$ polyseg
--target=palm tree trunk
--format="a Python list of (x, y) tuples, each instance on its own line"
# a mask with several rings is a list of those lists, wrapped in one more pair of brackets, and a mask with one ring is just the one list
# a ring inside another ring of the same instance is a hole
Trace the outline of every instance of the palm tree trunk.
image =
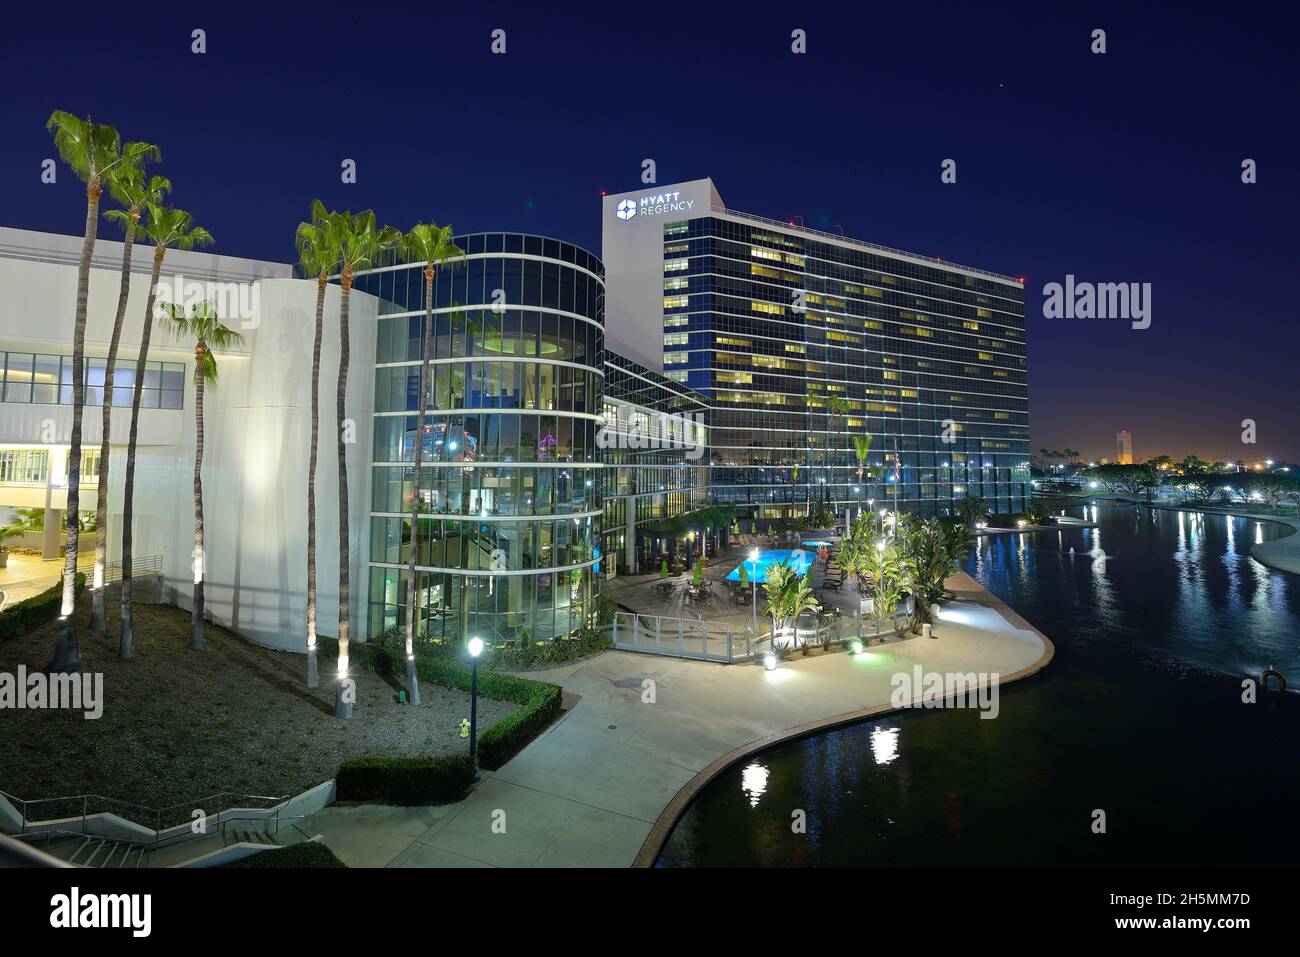
[(315, 480), (318, 458), (320, 360), (323, 332), (323, 312), (327, 286), (326, 277), (323, 272), (318, 278), (318, 294), (315, 318), (311, 388), (311, 427), (309, 469), (307, 488), (307, 624), (307, 686), (315, 689), (319, 685), (316, 641), (317, 615), (316, 560), (316, 495)]
[(204, 584), (205, 570), (203, 506), (201, 471), (204, 448), (204, 349), (201, 343), (196, 351), (195, 390), (195, 411), (196, 439), (193, 478), (194, 514), (194, 528), (192, 624), (190, 650), (203, 651), (205, 647), (203, 627), (204, 619)]
[(336, 428), (338, 483), (338, 537), (339, 581), (338, 606), (338, 670), (335, 707), (336, 717), (346, 720), (351, 719), (354, 691), (347, 679), (349, 663), (350, 581), (348, 476), (344, 427), (346, 418), (346, 392), (350, 358), (349, 320), (350, 292), (352, 281), (351, 270), (345, 269), (341, 277), (340, 328), (340, 359), (336, 398)]
[(138, 439), (138, 428), (143, 386), (153, 322), (153, 315), (159, 278), (165, 252), (165, 246), (157, 246), (155, 250), (139, 351), (136, 362), (124, 484), (124, 498), (122, 540), (122, 572), (120, 657), (129, 658), (133, 657), (133, 586), (132, 569), (133, 547), (133, 499), (135, 468)]
[(98, 213), (101, 189), (98, 175), (92, 174), (87, 184), (87, 210), (82, 252), (79, 264), (73, 350), (73, 418), (70, 438), (69, 469), (66, 508), (66, 522), (67, 536), (59, 631), (51, 671), (57, 673), (78, 673), (81, 666), (75, 623), (75, 585), (79, 539), (78, 519), (82, 422), (84, 407), (84, 348), (90, 266), (97, 232)]
[(103, 634), (107, 629), (106, 592), (107, 515), (109, 491), (109, 468), (111, 421), (115, 372), (115, 363), (129, 295), (131, 262), (135, 228), (133, 223), (127, 227), (124, 243), (119, 298), (106, 363), (102, 407), (102, 428), (97, 485), (96, 526), (97, 531), (92, 598), (91, 631)]
[(433, 336), (433, 304), (434, 270), (431, 262), (425, 269), (425, 323), (419, 393), (413, 475), (414, 487), (408, 562), (408, 575), (405, 641), (407, 681), (411, 704), (419, 706), (420, 698), (414, 651), (416, 603), (417, 526), (419, 517), (424, 425), (428, 395)]

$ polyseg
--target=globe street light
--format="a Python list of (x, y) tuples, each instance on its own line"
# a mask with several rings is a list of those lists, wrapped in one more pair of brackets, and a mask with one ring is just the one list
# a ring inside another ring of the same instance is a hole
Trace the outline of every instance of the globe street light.
[(471, 692), (470, 737), (470, 756), (474, 767), (473, 782), (478, 782), (480, 778), (477, 762), (476, 751), (477, 709), (477, 688), (479, 659), (485, 643), (476, 635), (468, 641), (468, 648), (472, 661)]

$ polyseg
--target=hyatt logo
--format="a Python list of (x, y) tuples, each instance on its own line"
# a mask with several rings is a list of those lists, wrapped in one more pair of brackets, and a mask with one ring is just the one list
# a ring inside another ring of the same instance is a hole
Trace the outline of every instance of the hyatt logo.
[(636, 204), (631, 199), (625, 199), (618, 204), (617, 209), (617, 214), (618, 218), (624, 221), (629, 220), (635, 216), (637, 212)]

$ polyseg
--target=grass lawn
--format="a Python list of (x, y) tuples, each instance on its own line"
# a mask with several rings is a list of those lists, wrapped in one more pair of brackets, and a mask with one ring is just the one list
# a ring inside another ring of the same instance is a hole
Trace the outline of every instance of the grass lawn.
[[(103, 716), (89, 721), (79, 712), (47, 710), (0, 711), (0, 789), (27, 800), (92, 792), (154, 808), (192, 802), (223, 790), (276, 797), (296, 794), (333, 777), (342, 759), (367, 755), (434, 756), (468, 749), (468, 741), (459, 737), (459, 722), (470, 715), (468, 693), (422, 683), (420, 708), (397, 703), (398, 682), (367, 671), (356, 672), (357, 699), (350, 723), (333, 718), (333, 689), (326, 684), (333, 661), (321, 659), (321, 689), (305, 687), (305, 656), (261, 648), (218, 626), (206, 626), (206, 652), (187, 651), (191, 615), (171, 606), (137, 605), (135, 655), (129, 662), (117, 657), (117, 604), (110, 600), (110, 637), (90, 634), (88, 592), (78, 606), (83, 670), (103, 673)], [(49, 664), (57, 635), (53, 622), (0, 644), (0, 672), (15, 673), (19, 664), (35, 671)], [(517, 704), (479, 698), (480, 731), (516, 710)], [(181, 815), (188, 821), (190, 804)]]

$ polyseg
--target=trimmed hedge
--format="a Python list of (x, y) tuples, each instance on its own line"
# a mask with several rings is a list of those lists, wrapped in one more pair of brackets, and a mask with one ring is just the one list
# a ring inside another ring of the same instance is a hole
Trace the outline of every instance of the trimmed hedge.
[[(477, 741), (479, 765), (487, 770), (496, 770), (517, 753), (529, 740), (548, 726), (559, 715), (563, 689), (551, 683), (486, 671), (480, 667), (478, 691), (485, 697), (512, 702), (521, 707), (480, 734)], [(471, 668), (457, 661), (416, 656), (416, 671), (420, 680), (469, 692), (471, 684)], [(351, 642), (350, 655), (353, 662), (364, 668), (383, 674), (405, 675), (405, 667), (402, 655), (372, 642), (361, 643)], [(318, 653), (323, 656), (337, 658), (337, 639), (317, 637)]]
[(346, 868), (345, 864), (324, 844), (317, 842), (304, 842), (274, 850), (261, 852), (226, 864), (218, 865), (218, 869), (225, 868)]
[(433, 801), (458, 801), (467, 793), (473, 781), (476, 767), (466, 752), (431, 758), (362, 757), (346, 760), (340, 765), (336, 777), (336, 795), (339, 800), (372, 801), (401, 804), (418, 804)]
[[(19, 636), (58, 617), (61, 605), (63, 583), (61, 581), (45, 591), (19, 602), (0, 613), (0, 641)], [(85, 573), (77, 573), (75, 580), (76, 595), (80, 595), (85, 585)]]

